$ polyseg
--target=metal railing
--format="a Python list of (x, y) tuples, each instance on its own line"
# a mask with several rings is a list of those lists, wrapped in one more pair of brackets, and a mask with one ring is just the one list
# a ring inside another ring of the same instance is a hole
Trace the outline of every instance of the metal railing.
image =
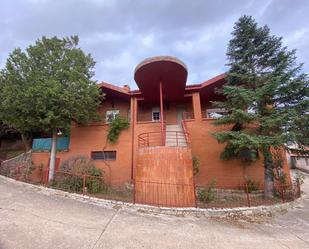
[(32, 150), (27, 151), (29, 152), (25, 152), (13, 158), (3, 161), (0, 166), (0, 174), (17, 180), (28, 181), (28, 178), (31, 173), (31, 168), (32, 164), (31, 159)]
[[(99, 198), (159, 206), (181, 207), (192, 206), (203, 208), (224, 208), (247, 207), (278, 204), (293, 201), (301, 196), (300, 180), (296, 180), (288, 184), (275, 183), (274, 188), (274, 198), (265, 198), (263, 190), (263, 185), (258, 185), (242, 184), (236, 185), (211, 183), (211, 181), (204, 185), (199, 185), (180, 183), (145, 181), (136, 181), (128, 186), (123, 186), (117, 189), (107, 185), (103, 176), (95, 176), (84, 174), (77, 174), (61, 171), (55, 171), (54, 179), (50, 186), (48, 183), (48, 170), (43, 170), (42, 184), (47, 185), (53, 188), (59, 189), (71, 192), (94, 196)], [(24, 180), (14, 175), (7, 175), (22, 181)], [(31, 183), (31, 179), (27, 182)]]
[(166, 207), (184, 207), (193, 206), (201, 208), (224, 208), (247, 207), (266, 205), (271, 205), (288, 202), (296, 199), (301, 196), (300, 185), (297, 181), (290, 184), (275, 184), (274, 198), (264, 198), (263, 185), (256, 189), (247, 184), (235, 185), (213, 185), (209, 184), (201, 186), (194, 186), (193, 184), (175, 183), (168, 183), (148, 181), (135, 181), (134, 202), (144, 204)]
[(113, 188), (106, 183), (104, 176), (95, 176), (87, 174), (79, 174), (62, 171), (57, 171), (55, 172), (53, 181), (49, 185), (48, 180), (48, 170), (43, 171), (42, 184), (47, 185), (53, 188), (75, 193), (92, 196), (99, 198), (120, 201), (133, 202), (133, 186), (129, 187)]
[(206, 111), (202, 111), (201, 113), (202, 117), (202, 119), (204, 119), (209, 118), (207, 112)]
[(182, 114), (183, 120), (194, 120), (195, 118), (194, 112), (183, 112)]
[[(190, 143), (189, 137), (189, 133), (187, 132), (188, 130), (186, 122), (186, 116), (185, 111), (182, 115), (182, 120), (181, 124), (184, 132), (185, 133), (185, 137), (187, 145), (189, 143)], [(193, 120), (194, 118), (194, 112), (193, 114)]]
[(257, 188), (253, 188), (249, 184), (233, 185), (216, 185), (211, 187), (208, 185), (200, 186), (196, 186), (195, 190), (197, 201), (197, 207), (204, 208), (225, 208), (242, 207), (246, 207), (266, 205), (271, 205), (279, 203), (282, 203), (294, 200), (300, 196), (300, 185), (298, 181), (296, 181), (290, 184), (283, 184), (277, 183), (274, 187), (274, 198), (265, 198), (262, 185)]
[(153, 132), (143, 133), (139, 135), (138, 136), (138, 146), (141, 147), (147, 147), (162, 146), (179, 147), (183, 147), (190, 146), (190, 144), (187, 138), (188, 138), (188, 133), (180, 131), (165, 131), (163, 136), (161, 132)]
[[(137, 115), (137, 122), (148, 122), (159, 123), (161, 122), (159, 118), (159, 120), (153, 120), (152, 113), (151, 111), (147, 112), (138, 112)], [(163, 120), (166, 120), (166, 113), (164, 112), (163, 116)], [(161, 116), (160, 117), (161, 119)]]

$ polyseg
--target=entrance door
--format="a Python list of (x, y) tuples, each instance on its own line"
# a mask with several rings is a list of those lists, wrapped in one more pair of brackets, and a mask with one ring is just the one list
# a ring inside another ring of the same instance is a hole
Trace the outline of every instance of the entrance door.
[(179, 105), (178, 107), (177, 105), (177, 123), (180, 124), (181, 124), (183, 118), (183, 114), (185, 111), (185, 107), (183, 105)]

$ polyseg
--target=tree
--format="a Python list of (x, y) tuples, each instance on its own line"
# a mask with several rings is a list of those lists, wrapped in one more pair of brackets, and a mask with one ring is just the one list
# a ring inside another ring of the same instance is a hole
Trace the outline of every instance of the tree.
[(1, 145), (2, 139), (3, 137), (11, 135), (17, 132), (11, 127), (5, 124), (2, 123), (4, 122), (0, 121), (0, 147), (1, 149)]
[(49, 176), (49, 180), (53, 180), (56, 152), (57, 129), (67, 129), (72, 121), (83, 124), (97, 118), (97, 109), (99, 102), (100, 94), (95, 81), (91, 80), (94, 75), (93, 68), (95, 63), (90, 54), (86, 55), (78, 46), (78, 36), (72, 36), (66, 38), (60, 39), (56, 37), (50, 38), (43, 37), (30, 46), (24, 52), (20, 49), (16, 49), (9, 55), (5, 67), (1, 72), (1, 80), (0, 97), (2, 100), (0, 104), (0, 119), (5, 123), (12, 126), (25, 137), (34, 131), (41, 130), (51, 132), (52, 136), (52, 141)]
[(216, 121), (214, 125), (231, 125), (231, 130), (214, 133), (214, 135), (220, 143), (225, 143), (225, 148), (221, 155), (223, 159), (237, 158), (249, 162), (257, 160), (263, 154), (264, 166), (265, 197), (272, 198), (274, 190), (274, 169), (273, 150), (282, 148), (286, 142), (292, 141), (307, 142), (303, 137), (304, 128), (308, 127), (301, 122), (308, 119), (308, 76), (302, 72), (302, 64), (297, 64), (295, 50), (290, 51), (282, 45), (282, 38), (271, 35), (268, 26), (259, 27), (255, 20), (249, 16), (242, 16), (235, 24), (229, 44), (227, 54), (229, 70), (227, 74), (227, 84), (219, 92), (225, 96), (226, 101), (213, 103), (214, 105), (227, 111), (226, 115)]

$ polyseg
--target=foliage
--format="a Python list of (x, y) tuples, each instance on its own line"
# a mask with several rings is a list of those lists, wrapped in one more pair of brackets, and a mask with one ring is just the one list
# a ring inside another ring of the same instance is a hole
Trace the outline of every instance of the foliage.
[(101, 169), (93, 167), (88, 170), (87, 174), (94, 177), (87, 177), (86, 180), (86, 184), (87, 192), (90, 193), (99, 193), (106, 190), (107, 188), (103, 176), (103, 172)]
[(86, 174), (90, 172), (94, 172), (95, 175), (98, 172), (92, 170), (96, 168), (95, 167), (94, 162), (88, 156), (82, 155), (75, 155), (73, 156), (72, 156), (67, 159), (60, 164), (60, 171), (80, 175)]
[(193, 170), (193, 174), (194, 176), (198, 174), (200, 170), (199, 165), (200, 167), (200, 162), (198, 158), (195, 156), (192, 157)]
[(207, 185), (205, 188), (202, 188), (198, 190), (198, 199), (200, 202), (207, 203), (213, 201), (215, 197), (215, 189), (216, 182), (215, 180), (211, 180)]
[(21, 174), (20, 179), (23, 181), (29, 182), (27, 181), (29, 181), (29, 177), (37, 167), (38, 166), (34, 165), (31, 161), (26, 167), (22, 167), (20, 171), (21, 171)]
[(13, 51), (7, 59), (5, 67), (0, 73), (0, 119), (4, 123), (13, 127), (23, 135), (28, 135), (35, 131), (52, 131), (58, 128), (68, 129), (72, 120), (79, 123), (86, 123), (98, 117), (96, 110), (99, 103), (100, 95), (96, 82), (91, 79), (94, 75), (93, 69), (95, 64), (90, 54), (86, 55), (78, 46), (78, 36), (72, 36), (61, 39), (56, 37), (50, 38), (43, 37), (34, 44), (27, 47), (25, 52), (18, 48)]
[(229, 70), (227, 74), (227, 84), (218, 92), (225, 97), (225, 102), (214, 102), (215, 107), (226, 109), (227, 114), (216, 121), (214, 125), (231, 125), (231, 130), (214, 133), (214, 135), (219, 142), (227, 144), (221, 155), (223, 159), (237, 158), (247, 162), (258, 160), (260, 152), (263, 156), (265, 171), (265, 193), (270, 196), (273, 188), (274, 175), (273, 170), (274, 166), (271, 148), (279, 148), (289, 141), (296, 141), (304, 144), (308, 143), (308, 138), (303, 139), (304, 130), (309, 128), (302, 122), (308, 121), (309, 91), (309, 84), (308, 75), (302, 72), (302, 64), (297, 65), (295, 50), (290, 51), (282, 45), (282, 38), (271, 35), (268, 26), (260, 27), (251, 16), (242, 16), (235, 25), (227, 52)]
[(16, 133), (16, 132), (13, 128), (8, 125), (4, 124), (0, 119), (0, 140), (1, 142), (1, 138), (7, 135)]
[[(81, 155), (76, 155), (78, 156), (73, 156), (65, 161), (60, 165), (60, 172), (56, 173), (56, 177), (53, 183), (53, 186), (77, 192), (82, 192), (83, 184), (83, 175), (86, 175), (86, 180), (85, 184), (88, 193), (97, 193), (101, 192), (106, 189), (106, 185), (104, 179), (104, 171), (96, 167), (91, 159), (85, 156)], [(64, 171), (66, 173), (60, 173)]]
[(117, 114), (115, 118), (109, 125), (108, 136), (107, 136), (109, 141), (113, 143), (117, 142), (118, 139), (120, 134), (123, 129), (127, 129), (129, 127), (129, 123), (127, 119), (125, 118), (123, 118), (118, 115)]
[(250, 193), (254, 191), (260, 190), (259, 189), (259, 184), (260, 186), (259, 182), (257, 182), (249, 178), (247, 179), (246, 180), (246, 184), (245, 182), (247, 189), (247, 191)]

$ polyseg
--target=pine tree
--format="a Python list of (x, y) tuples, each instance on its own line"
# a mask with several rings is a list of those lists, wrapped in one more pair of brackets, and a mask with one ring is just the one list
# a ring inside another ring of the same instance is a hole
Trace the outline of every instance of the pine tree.
[(214, 105), (227, 111), (226, 115), (216, 121), (214, 125), (232, 125), (229, 131), (218, 132), (214, 134), (218, 141), (226, 144), (221, 156), (222, 160), (236, 158), (249, 162), (256, 160), (262, 156), (264, 163), (264, 179), (265, 185), (264, 193), (266, 198), (272, 198), (274, 190), (274, 159), (273, 150), (283, 148), (285, 143), (299, 141), (304, 144), (308, 143), (308, 137), (304, 139), (304, 131), (308, 132), (308, 123), (304, 124), (308, 119), (308, 75), (302, 72), (302, 64), (296, 64), (296, 50), (289, 51), (282, 43), (282, 38), (271, 35), (268, 26), (259, 27), (255, 20), (250, 16), (242, 16), (235, 24), (229, 44), (227, 54), (229, 70), (227, 74), (227, 84), (219, 91), (227, 100), (223, 102), (215, 102)]

